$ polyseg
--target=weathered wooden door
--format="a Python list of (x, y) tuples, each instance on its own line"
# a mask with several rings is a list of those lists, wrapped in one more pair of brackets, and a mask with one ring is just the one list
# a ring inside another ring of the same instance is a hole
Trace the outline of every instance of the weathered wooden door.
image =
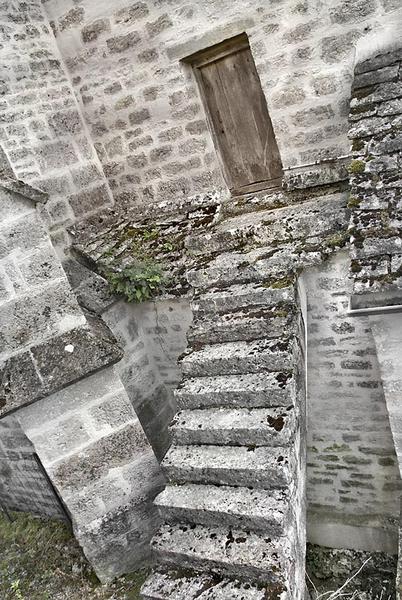
[(278, 186), (282, 175), (282, 165), (265, 99), (246, 35), (242, 35), (227, 42), (190, 57), (196, 73), (218, 152), (220, 156), (228, 186), (234, 194), (245, 193)]

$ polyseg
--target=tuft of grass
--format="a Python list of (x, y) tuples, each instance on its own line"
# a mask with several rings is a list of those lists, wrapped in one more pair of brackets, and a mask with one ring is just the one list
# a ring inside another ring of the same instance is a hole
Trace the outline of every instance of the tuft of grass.
[(147, 575), (143, 570), (120, 578), (108, 585), (102, 585), (86, 559), (67, 525), (55, 520), (38, 518), (24, 513), (11, 513), (12, 523), (0, 511), (0, 599), (6, 600), (140, 600), (139, 591)]

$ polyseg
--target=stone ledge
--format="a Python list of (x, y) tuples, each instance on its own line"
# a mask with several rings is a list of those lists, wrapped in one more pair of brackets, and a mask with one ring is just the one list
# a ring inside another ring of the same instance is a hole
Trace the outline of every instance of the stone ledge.
[(88, 319), (88, 325), (82, 326), (56, 337), (8, 359), (0, 367), (0, 417), (8, 414), (23, 406), (30, 404), (51, 394), (107, 366), (117, 362), (122, 358), (123, 353), (116, 340), (106, 325), (94, 319)]
[(0, 187), (9, 191), (23, 196), (31, 200), (35, 203), (42, 203), (46, 202), (48, 198), (48, 194), (20, 180), (8, 178), (0, 178)]
[(352, 295), (350, 299), (350, 311), (358, 310), (364, 311), (364, 309), (369, 309), (371, 313), (375, 310), (380, 313), (392, 309), (397, 310), (397, 306), (402, 306), (402, 289), (398, 288), (394, 288), (379, 292), (371, 292)]
[(283, 186), (284, 190), (289, 191), (300, 189), (306, 189), (313, 187), (337, 183), (348, 179), (347, 163), (350, 162), (350, 157), (336, 158), (330, 161), (319, 164), (298, 167), (290, 171), (285, 171), (283, 181)]

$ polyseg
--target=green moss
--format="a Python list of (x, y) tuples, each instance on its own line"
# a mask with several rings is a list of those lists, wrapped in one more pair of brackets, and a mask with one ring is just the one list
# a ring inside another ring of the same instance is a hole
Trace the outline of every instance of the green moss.
[(365, 144), (363, 140), (354, 139), (351, 147), (352, 151), (359, 151), (363, 149)]
[(351, 196), (349, 197), (348, 208), (356, 208), (360, 206), (361, 201), (362, 200), (356, 197)]
[(350, 269), (352, 273), (357, 273), (361, 271), (362, 269), (362, 268), (358, 262), (359, 261), (353, 260), (352, 259)]
[(338, 232), (327, 238), (324, 241), (325, 246), (329, 249), (333, 249), (337, 247), (341, 247), (345, 245), (349, 240), (350, 235), (348, 231), (340, 231), (342, 232)]
[(352, 174), (359, 174), (364, 172), (365, 170), (365, 162), (359, 159), (357, 159), (352, 161), (348, 167), (348, 172)]
[(263, 284), (264, 287), (278, 289), (282, 289), (291, 286), (295, 280), (291, 277), (286, 277), (276, 280), (268, 281)]

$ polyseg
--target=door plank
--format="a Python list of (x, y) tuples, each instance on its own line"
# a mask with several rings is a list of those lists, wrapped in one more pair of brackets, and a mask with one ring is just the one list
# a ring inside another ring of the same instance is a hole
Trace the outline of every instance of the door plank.
[(215, 143), (222, 163), (229, 188), (236, 190), (252, 188), (254, 183), (256, 188), (269, 187), (282, 176), (282, 164), (266, 102), (249, 46), (245, 47), (243, 38), (240, 50), (222, 54), (217, 47), (214, 61), (209, 50), (208, 62), (198, 61), (200, 65), (196, 69)]

